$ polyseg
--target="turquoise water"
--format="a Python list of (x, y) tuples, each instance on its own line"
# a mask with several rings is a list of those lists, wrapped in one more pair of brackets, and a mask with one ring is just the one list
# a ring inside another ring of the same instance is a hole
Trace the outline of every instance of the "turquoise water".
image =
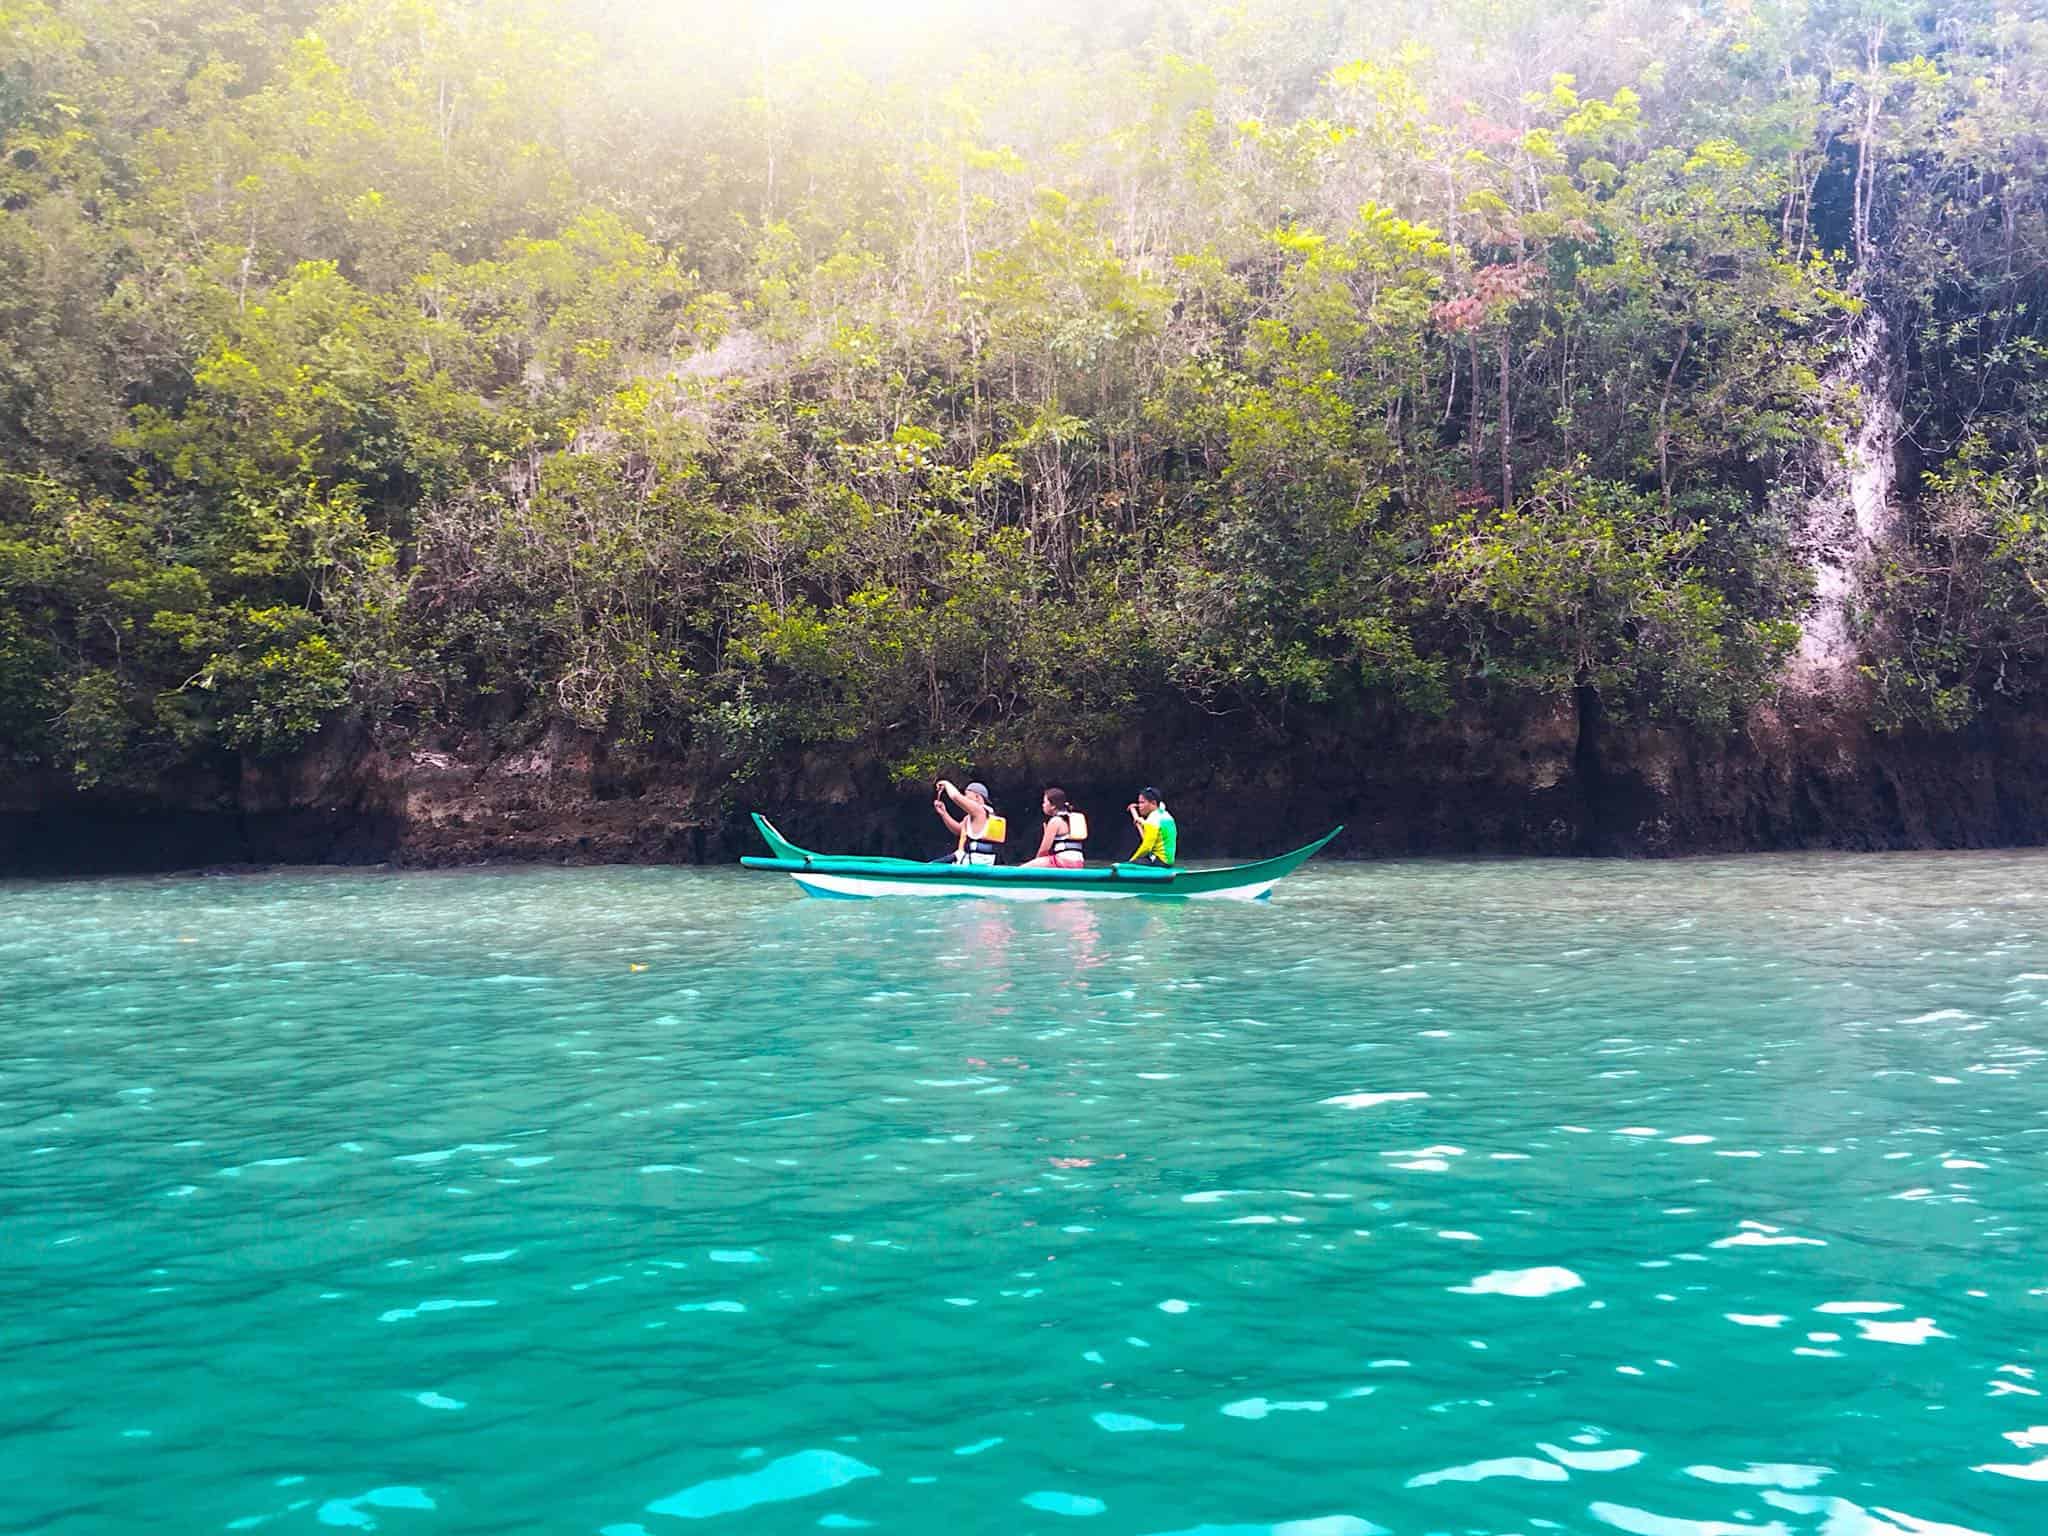
[(1312, 866), (1259, 906), (811, 902), (775, 876), (659, 869), (412, 874), (317, 872), (0, 888), (0, 1531), (387, 1532), (992, 1531), (1860, 1536), (2048, 1529), (2048, 856), (2028, 854), (1691, 862)]

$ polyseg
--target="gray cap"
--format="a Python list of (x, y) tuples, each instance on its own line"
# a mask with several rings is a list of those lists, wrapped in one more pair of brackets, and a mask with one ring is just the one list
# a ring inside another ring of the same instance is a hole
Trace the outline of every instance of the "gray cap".
[(965, 789), (965, 793), (977, 796), (986, 802), (991, 798), (989, 790), (985, 784), (978, 782), (970, 782)]

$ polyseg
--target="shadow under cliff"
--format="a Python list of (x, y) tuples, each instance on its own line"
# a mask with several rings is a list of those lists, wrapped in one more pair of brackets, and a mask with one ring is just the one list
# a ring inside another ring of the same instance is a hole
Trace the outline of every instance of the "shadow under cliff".
[[(1436, 721), (1306, 718), (1281, 745), (1264, 745), (1218, 721), (1148, 726), (1086, 759), (1040, 757), (1022, 748), (1007, 763), (958, 764), (954, 777), (987, 779), (1013, 823), (1012, 858), (1035, 849), (1039, 788), (1059, 783), (1094, 820), (1093, 857), (1122, 857), (1136, 841), (1123, 809), (1144, 783), (1161, 785), (1181, 824), (1184, 858), (1271, 855), (1346, 823), (1332, 856), (1671, 854), (1789, 849), (1971, 848), (2048, 842), (2048, 711), (1997, 705), (1955, 734), (1877, 733), (1854, 711), (1807, 698), (1756, 712), (1739, 731), (1713, 736), (1608, 719), (1590, 689), (1513, 711), (1474, 709)], [(837, 852), (934, 856), (949, 846), (924, 786), (895, 784), (876, 754), (805, 751), (749, 783), (692, 772), (689, 763), (621, 752), (598, 736), (556, 725), (514, 749), (491, 748), (479, 734), (392, 745), (344, 723), (286, 761), (221, 760), (146, 795), (78, 792), (53, 780), (16, 780), (0, 799), (0, 875), (100, 874), (286, 863), (725, 862), (759, 848), (744, 812), (763, 809), (797, 842)]]

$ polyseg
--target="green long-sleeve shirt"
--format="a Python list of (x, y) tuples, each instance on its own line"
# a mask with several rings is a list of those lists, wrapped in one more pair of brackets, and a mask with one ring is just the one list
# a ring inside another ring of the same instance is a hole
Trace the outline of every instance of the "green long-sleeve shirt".
[(1163, 865), (1174, 865), (1177, 852), (1177, 826), (1173, 817), (1164, 805), (1160, 805), (1145, 818), (1141, 826), (1141, 840), (1130, 861), (1135, 862), (1148, 856), (1156, 857)]

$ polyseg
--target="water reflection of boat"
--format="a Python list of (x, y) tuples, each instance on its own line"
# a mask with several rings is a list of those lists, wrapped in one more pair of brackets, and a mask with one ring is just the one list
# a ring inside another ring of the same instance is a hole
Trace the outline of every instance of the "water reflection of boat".
[(1274, 884), (1312, 857), (1342, 831), (1341, 826), (1317, 841), (1271, 859), (1223, 868), (1198, 869), (1115, 864), (1077, 870), (919, 863), (911, 860), (820, 854), (791, 844), (758, 812), (752, 819), (773, 852), (771, 857), (743, 857), (745, 867), (788, 873), (808, 895), (846, 898), (901, 896), (985, 897), (1016, 900), (1046, 900), (1080, 898), (1174, 900), (1214, 898), (1252, 900), (1268, 897)]
[(1105, 963), (1098, 951), (1101, 917), (1098, 912), (1083, 905), (1056, 905), (1041, 915), (1046, 931), (1060, 935), (1063, 941), (1062, 963), (1069, 979), (1086, 986), (1086, 973)]

